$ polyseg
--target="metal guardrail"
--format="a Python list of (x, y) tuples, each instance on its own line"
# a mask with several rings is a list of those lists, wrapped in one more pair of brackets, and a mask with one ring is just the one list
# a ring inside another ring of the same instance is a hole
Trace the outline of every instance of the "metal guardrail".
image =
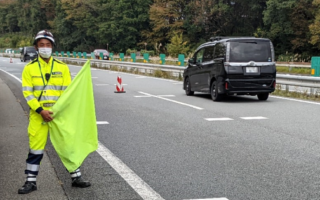
[(298, 67), (299, 68), (311, 68), (311, 65), (307, 64), (306, 65), (296, 64), (281, 64), (283, 63), (279, 64), (281, 63), (276, 63), (276, 66), (282, 66), (292, 68)]
[[(91, 59), (91, 65), (95, 65), (95, 67), (100, 68), (109, 69), (113, 66), (117, 66), (123, 69), (125, 68), (129, 71), (133, 68), (145, 73), (151, 73), (155, 70), (159, 70), (164, 71), (171, 72), (174, 77), (182, 76), (183, 72), (186, 67), (182, 66), (163, 65), (157, 64), (143, 63), (139, 63), (119, 61), (111, 61), (105, 60)], [(286, 90), (289, 90), (289, 86), (305, 87), (310, 88), (310, 92), (314, 93), (315, 89), (320, 88), (320, 77), (303, 76), (291, 75), (277, 74), (277, 79), (276, 77), (277, 84), (285, 86)], [(68, 61), (75, 64), (79, 65), (83, 65), (88, 59), (75, 58), (61, 57), (57, 58), (65, 62)]]
[[(171, 75), (178, 77), (180, 74), (182, 77), (183, 70), (186, 68), (183, 66), (161, 65), (160, 64), (140, 63), (131, 62), (119, 61), (113, 61), (105, 60), (91, 59), (91, 65), (93, 65), (98, 68), (103, 68), (107, 69), (112, 67), (113, 66), (117, 66), (121, 68), (119, 69), (125, 69), (130, 71), (131, 68), (140, 70), (140, 72), (150, 73), (154, 71), (154, 70), (158, 70), (170, 72), (173, 74)], [(72, 63), (80, 64), (80, 65), (84, 64), (87, 60), (88, 59), (72, 58), (59, 57), (58, 59), (62, 61), (68, 61)]]
[[(103, 60), (91, 59), (91, 63), (95, 65), (96, 65), (97, 68), (109, 68), (112, 66), (116, 66), (129, 68), (134, 68), (146, 70), (159, 70), (172, 72), (173, 75), (176, 76), (182, 75), (183, 71), (186, 68), (182, 66), (163, 65), (144, 63), (123, 62), (119, 61), (109, 61)], [(315, 89), (320, 88), (320, 77), (300, 76), (295, 75), (291, 75), (277, 74), (276, 78), (277, 84), (284, 86), (285, 86), (285, 89), (289, 91), (289, 87), (291, 86), (304, 87), (310, 88), (310, 93), (314, 93)], [(68, 61), (75, 62), (78, 64), (82, 64), (86, 62), (86, 59), (72, 58), (63, 58), (59, 57), (60, 60), (64, 61)]]
[(277, 84), (281, 86), (285, 86), (285, 90), (289, 92), (290, 86), (302, 87), (307, 88), (309, 89), (309, 93), (313, 94), (317, 92), (319, 92), (318, 91), (320, 87), (320, 77), (316, 77), (304, 76), (291, 75), (277, 74), (277, 76), (276, 80)]

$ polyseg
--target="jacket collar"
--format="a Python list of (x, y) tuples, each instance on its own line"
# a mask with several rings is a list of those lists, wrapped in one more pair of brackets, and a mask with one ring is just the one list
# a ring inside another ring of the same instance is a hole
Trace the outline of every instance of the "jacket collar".
[(39, 60), (41, 66), (46, 66), (47, 65), (51, 66), (53, 61), (52, 55), (50, 58), (48, 63), (43, 60), (40, 56), (38, 56), (38, 60)]

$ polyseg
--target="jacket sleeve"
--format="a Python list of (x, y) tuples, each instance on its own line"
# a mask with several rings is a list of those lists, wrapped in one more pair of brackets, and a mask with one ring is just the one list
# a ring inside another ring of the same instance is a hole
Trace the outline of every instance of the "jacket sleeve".
[(42, 108), (36, 97), (34, 95), (33, 90), (32, 77), (30, 73), (30, 70), (28, 66), (26, 66), (23, 71), (22, 76), (22, 89), (24, 97), (26, 100), (28, 104), (31, 109), (38, 112), (39, 113), (41, 112)]

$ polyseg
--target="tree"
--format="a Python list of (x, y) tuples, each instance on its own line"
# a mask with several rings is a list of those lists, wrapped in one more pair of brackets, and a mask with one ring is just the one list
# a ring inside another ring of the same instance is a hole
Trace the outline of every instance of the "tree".
[(183, 26), (183, 22), (185, 18), (185, 11), (186, 5), (191, 1), (185, 0), (154, 0), (154, 2), (151, 6), (149, 11), (150, 17), (151, 30), (143, 32), (145, 37), (146, 37), (148, 42), (153, 44), (158, 43), (166, 44), (175, 33), (181, 33), (184, 31)]
[(130, 0), (110, 0), (105, 3), (101, 3), (99, 12), (100, 14), (98, 18), (98, 28), (95, 32), (95, 36), (98, 40), (100, 44), (106, 46), (107, 42), (109, 45), (109, 47), (116, 51), (120, 51), (124, 52), (127, 48), (135, 48), (137, 44), (143, 44), (144, 42), (141, 35), (141, 32), (149, 27), (149, 20), (148, 15), (149, 7), (153, 1), (149, 0), (138, 0), (134, 1)]
[(179, 54), (183, 54), (187, 55), (188, 51), (189, 51), (189, 47), (187, 47), (187, 42), (185, 41), (183, 41), (183, 37), (182, 33), (175, 33), (173, 37), (171, 39), (171, 44), (168, 44), (168, 53), (173, 57), (178, 57)]
[(275, 49), (277, 54), (283, 54), (291, 48), (291, 41), (294, 37), (294, 31), (292, 28), (292, 23), (290, 19), (290, 15), (295, 4), (297, 0), (267, 0), (267, 9), (263, 12), (264, 16), (263, 19), (266, 32), (266, 36), (272, 40), (275, 45)]
[(312, 45), (315, 45), (319, 50), (320, 48), (320, 0), (314, 0), (312, 3), (315, 7), (316, 8), (315, 13), (315, 18), (312, 24), (308, 26), (310, 31), (311, 37), (309, 41)]
[(295, 3), (293, 8), (289, 16), (291, 22), (291, 26), (293, 31), (293, 37), (290, 41), (292, 48), (291, 48), (294, 53), (298, 53), (301, 54), (307, 52), (311, 52), (312, 48), (309, 42), (308, 44), (308, 41), (310, 41), (311, 35), (309, 29), (309, 27), (314, 19), (313, 11), (314, 12), (316, 7), (312, 6), (312, 1), (314, 0), (299, 0), (299, 1)]

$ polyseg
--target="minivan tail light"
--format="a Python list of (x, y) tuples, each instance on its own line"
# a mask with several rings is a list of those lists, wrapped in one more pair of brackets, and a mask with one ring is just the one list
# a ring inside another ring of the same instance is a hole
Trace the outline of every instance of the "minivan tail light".
[(228, 82), (226, 82), (225, 85), (225, 89), (228, 90)]
[(274, 81), (273, 86), (273, 88), (276, 88), (276, 81)]

